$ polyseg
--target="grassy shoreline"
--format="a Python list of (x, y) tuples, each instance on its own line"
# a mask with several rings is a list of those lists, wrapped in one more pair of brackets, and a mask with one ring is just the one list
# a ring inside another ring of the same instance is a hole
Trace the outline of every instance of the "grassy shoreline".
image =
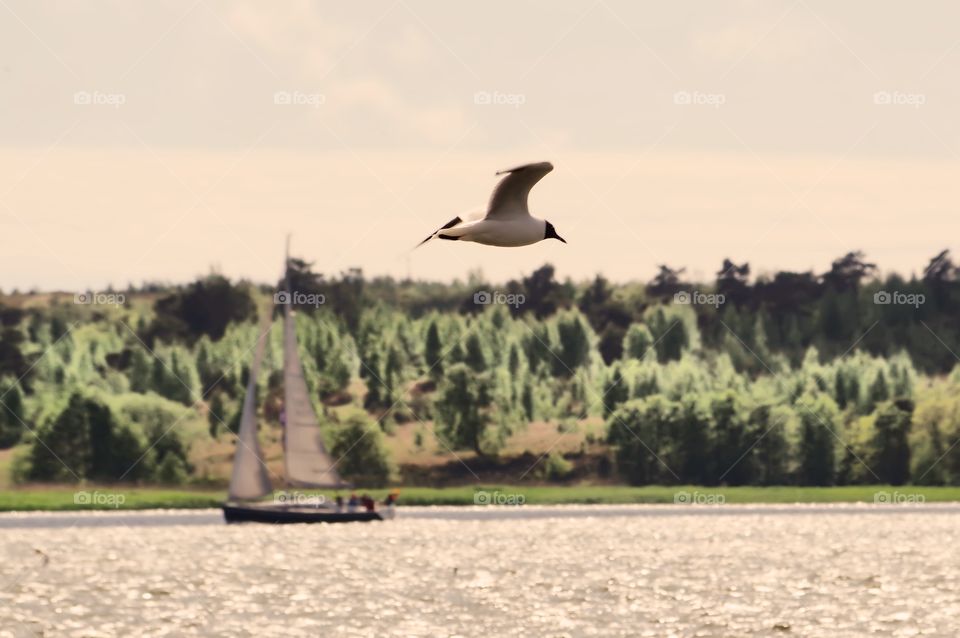
[[(520, 502), (533, 505), (580, 504), (714, 504), (718, 503), (741, 504), (920, 502), (960, 502), (960, 487), (869, 486), (817, 487), (732, 487), (710, 488), (695, 486), (525, 486), (485, 485), (439, 488), (417, 487), (401, 488), (400, 505), (440, 505), (513, 504)], [(108, 486), (85, 486), (81, 488), (65, 487), (27, 487), (15, 490), (0, 490), (0, 512), (170, 509), (218, 508), (225, 500), (225, 491), (212, 489), (123, 488)], [(332, 492), (291, 492), (288, 502), (295, 498), (307, 498), (321, 494), (332, 499)], [(368, 490), (375, 498), (382, 499), (389, 490)]]

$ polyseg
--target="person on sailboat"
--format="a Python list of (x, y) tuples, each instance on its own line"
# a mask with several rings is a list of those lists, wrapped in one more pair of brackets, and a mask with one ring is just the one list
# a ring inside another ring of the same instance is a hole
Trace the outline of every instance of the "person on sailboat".
[(342, 512), (344, 507), (344, 500), (341, 494), (336, 494), (335, 500), (336, 508), (338, 512)]
[(367, 512), (375, 512), (375, 501), (368, 494), (364, 493), (361, 500), (363, 506)]
[(392, 519), (396, 516), (396, 511), (395, 507), (399, 494), (399, 490), (393, 489), (388, 494), (384, 501), (384, 507), (380, 514), (382, 518), (387, 520)]
[(399, 494), (399, 490), (391, 490), (384, 501), (384, 505), (389, 508), (392, 508), (396, 503)]
[(355, 493), (351, 493), (347, 506), (347, 512), (355, 512), (359, 504), (359, 501)]

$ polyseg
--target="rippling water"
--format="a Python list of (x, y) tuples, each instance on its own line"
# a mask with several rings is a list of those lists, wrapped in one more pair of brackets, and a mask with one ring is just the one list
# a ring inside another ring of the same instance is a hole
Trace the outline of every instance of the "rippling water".
[[(0, 517), (0, 636), (448, 636), (771, 636), (960, 636), (960, 512), (929, 507), (880, 513), (791, 509), (702, 511), (628, 508), (534, 510), (526, 517), (471, 520), (469, 515), (410, 509), (410, 515), (388, 523), (302, 526), (222, 525), (214, 512), (166, 517), (154, 514)], [(105, 526), (88, 527), (95, 518)]]

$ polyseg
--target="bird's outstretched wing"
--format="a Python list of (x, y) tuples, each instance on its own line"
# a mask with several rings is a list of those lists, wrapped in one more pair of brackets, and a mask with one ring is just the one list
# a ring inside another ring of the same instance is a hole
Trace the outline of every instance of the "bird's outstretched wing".
[(491, 197), (485, 218), (501, 219), (518, 216), (528, 216), (529, 212), (527, 203), (528, 195), (533, 186), (554, 169), (550, 162), (541, 162), (516, 167), (498, 172), (497, 175), (506, 174), (496, 187)]

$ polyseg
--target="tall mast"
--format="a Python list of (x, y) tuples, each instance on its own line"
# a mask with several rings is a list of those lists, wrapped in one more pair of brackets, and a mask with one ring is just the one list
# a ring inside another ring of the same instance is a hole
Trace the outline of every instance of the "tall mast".
[(283, 276), (284, 286), (287, 290), (287, 292), (291, 292), (289, 289), (289, 278), (290, 256), (291, 233), (288, 233), (286, 237), (285, 254), (283, 272)]

